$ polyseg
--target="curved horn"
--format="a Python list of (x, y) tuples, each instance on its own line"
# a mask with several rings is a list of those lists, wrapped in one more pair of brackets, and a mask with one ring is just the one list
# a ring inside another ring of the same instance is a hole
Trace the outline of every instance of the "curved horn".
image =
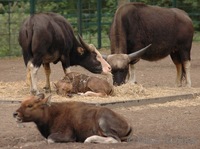
[(78, 34), (78, 38), (80, 43), (86, 50), (90, 50), (89, 45), (85, 43), (80, 35), (81, 34)]
[(132, 61), (141, 57), (151, 45), (150, 43), (149, 45), (142, 49), (140, 49), (140, 50), (130, 54), (128, 56), (130, 60), (131, 61)]

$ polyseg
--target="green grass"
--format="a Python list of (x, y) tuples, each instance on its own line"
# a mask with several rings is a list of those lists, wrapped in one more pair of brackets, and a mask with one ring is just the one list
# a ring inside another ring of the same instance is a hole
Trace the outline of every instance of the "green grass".
[(199, 32), (195, 32), (194, 34), (193, 41), (197, 41), (200, 42), (200, 30)]

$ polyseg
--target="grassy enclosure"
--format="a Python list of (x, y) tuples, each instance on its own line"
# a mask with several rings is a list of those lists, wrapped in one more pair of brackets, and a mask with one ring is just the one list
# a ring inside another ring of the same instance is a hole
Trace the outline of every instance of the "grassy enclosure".
[[(89, 43), (93, 43), (98, 48), (109, 48), (110, 44), (108, 36), (109, 32), (110, 25), (115, 12), (117, 8), (120, 3), (128, 2), (128, 0), (90, 0), (78, 0), (74, 1), (64, 0), (8, 0), (0, 0), (0, 57), (11, 56), (21, 56), (21, 49), (18, 43), (18, 34), (20, 26), (24, 19), (28, 17), (30, 14), (42, 12), (55, 12), (60, 14), (67, 18), (67, 19), (72, 25), (76, 34), (78, 33), (82, 35), (85, 41)], [(199, 13), (200, 5), (200, 1), (196, 0), (182, 0), (184, 1), (176, 0), (160, 0), (156, 1), (148, 0), (129, 0), (133, 2), (143, 2), (150, 5), (156, 5), (164, 7), (176, 7), (185, 10), (190, 16), (193, 20), (193, 24), (195, 29), (194, 41), (200, 41), (200, 11)]]

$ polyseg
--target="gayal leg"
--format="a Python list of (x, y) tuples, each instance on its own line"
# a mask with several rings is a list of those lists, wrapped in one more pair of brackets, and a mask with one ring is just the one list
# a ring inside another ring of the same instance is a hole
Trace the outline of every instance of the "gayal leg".
[(46, 64), (43, 64), (44, 71), (46, 76), (46, 84), (44, 88), (45, 92), (50, 92), (51, 91), (50, 82), (50, 76), (51, 72), (50, 65), (49, 63), (44, 63)]

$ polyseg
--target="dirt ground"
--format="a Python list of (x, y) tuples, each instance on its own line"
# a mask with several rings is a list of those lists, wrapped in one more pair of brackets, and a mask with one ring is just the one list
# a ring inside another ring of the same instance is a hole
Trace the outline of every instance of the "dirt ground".
[[(39, 133), (33, 123), (24, 124), (23, 126), (18, 126), (11, 114), (16, 110), (19, 105), (19, 103), (4, 102), (7, 101), (19, 101), (29, 94), (29, 89), (25, 83), (25, 76), (26, 71), (23, 62), (22, 58), (0, 59), (0, 120), (1, 124), (0, 131), (0, 148), (4, 148), (8, 149), (13, 148), (38, 148), (48, 149), (59, 148), (70, 148), (97, 149), (99, 148), (112, 149), (127, 148), (125, 149), (140, 148), (199, 148), (200, 144), (200, 97), (197, 97), (185, 100), (181, 100), (159, 104), (158, 103), (145, 105), (124, 107), (126, 106), (115, 107), (111, 107), (113, 110), (122, 115), (128, 120), (133, 127), (134, 131), (133, 141), (129, 143), (107, 144), (85, 144), (79, 143), (47, 144), (44, 138)], [(176, 88), (175, 85), (176, 70), (174, 65), (169, 57), (157, 62), (149, 62), (141, 60), (136, 65), (136, 78), (138, 83), (136, 86), (130, 85), (125, 85), (115, 89), (116, 93), (114, 96), (106, 98), (88, 98), (75, 96), (75, 97), (68, 99), (64, 97), (59, 97), (52, 92), (54, 101), (58, 100), (61, 102), (71, 100), (75, 100), (98, 103), (99, 102), (111, 102), (120, 100), (137, 99), (141, 100), (147, 98), (169, 96), (187, 94), (200, 93), (200, 71), (199, 67), (200, 55), (200, 43), (193, 43), (192, 52), (191, 70), (192, 88)], [(52, 65), (52, 70), (51, 81), (53, 82), (63, 77), (63, 72), (61, 68), (61, 64)], [(38, 75), (39, 83), (38, 87), (42, 87), (44, 78), (44, 74), (41, 67)], [(80, 69), (81, 68), (75, 67), (74, 70)]]
[(0, 104), (0, 110), (1, 114), (0, 117), (1, 121), (0, 134), (0, 148), (4, 148), (8, 149), (13, 148), (24, 148), (29, 149), (33, 148), (38, 149), (52, 149), (56, 148), (60, 149), (64, 148), (69, 149), (103, 149), (115, 149), (152, 148), (179, 148), (183, 149), (194, 148), (199, 148), (200, 142), (200, 126), (199, 128), (200, 120), (200, 98), (178, 101), (176, 101), (163, 104), (153, 104), (144, 106), (130, 107), (121, 107), (113, 109), (115, 111), (119, 113), (125, 117), (129, 121), (133, 128), (134, 134), (133, 141), (128, 143), (106, 144), (87, 144), (77, 143), (47, 144), (45, 140), (39, 133), (33, 123), (24, 124), (24, 127), (17, 125), (15, 121), (12, 117), (12, 112), (17, 109), (18, 105), (16, 104)]

